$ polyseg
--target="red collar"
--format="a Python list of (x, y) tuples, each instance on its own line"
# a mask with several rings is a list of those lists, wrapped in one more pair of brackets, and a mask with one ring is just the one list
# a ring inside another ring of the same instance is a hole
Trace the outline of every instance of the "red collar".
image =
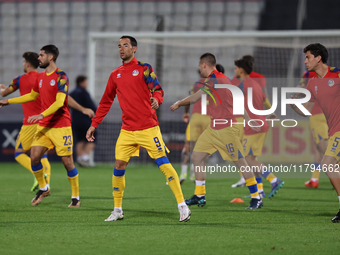
[(135, 57), (128, 63), (124, 63), (123, 61), (122, 65), (125, 67), (127, 67), (131, 65), (136, 64), (138, 63), (137, 59)]

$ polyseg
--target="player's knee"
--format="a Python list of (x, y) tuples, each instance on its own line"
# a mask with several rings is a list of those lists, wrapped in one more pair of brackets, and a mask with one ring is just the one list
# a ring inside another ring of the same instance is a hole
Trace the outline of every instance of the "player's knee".
[(116, 169), (126, 169), (128, 163), (124, 161), (120, 160), (116, 160), (114, 167)]
[(194, 165), (196, 165), (200, 164), (202, 160), (199, 158), (197, 153), (193, 152), (191, 155), (191, 160)]

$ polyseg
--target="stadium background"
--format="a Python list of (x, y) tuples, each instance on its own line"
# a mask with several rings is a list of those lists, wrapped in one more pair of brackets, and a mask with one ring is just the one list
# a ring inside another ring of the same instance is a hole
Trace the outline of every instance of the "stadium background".
[[(167, 32), (218, 31), (230, 31), (338, 29), (340, 8), (336, 1), (324, 0), (322, 7), (318, 6), (319, 0), (294, 0), (282, 1), (278, 0), (200, 1), (52, 1), (6, 0), (1, 2), (0, 31), (0, 82), (8, 85), (11, 80), (22, 73), (22, 53), (26, 51), (38, 51), (45, 44), (54, 43), (61, 52), (56, 64), (69, 75), (71, 91), (74, 87), (76, 75), (87, 74), (88, 32), (119, 32), (132, 35), (136, 32), (163, 31)], [(168, 107), (176, 100), (186, 95), (191, 86), (197, 78), (197, 62), (199, 56), (206, 51), (210, 51), (216, 55), (217, 61), (224, 66), (228, 77), (233, 77), (233, 60), (245, 54), (255, 55), (255, 71), (264, 74), (267, 79), (267, 85), (270, 95), (272, 86), (297, 85), (304, 70), (302, 48), (288, 46), (295, 38), (290, 38), (286, 41), (274, 40), (267, 40), (261, 44), (246, 44), (242, 45), (242, 41), (235, 41), (230, 44), (226, 41), (211, 38), (215, 43), (211, 49), (204, 40), (174, 40), (167, 44), (166, 40), (156, 43), (151, 40), (140, 40), (136, 37), (140, 44), (137, 51), (137, 60), (150, 63), (154, 67), (165, 92), (164, 102), (159, 112), (159, 118), (164, 140), (171, 151), (169, 157), (172, 162), (180, 162), (180, 157), (186, 124), (181, 121), (183, 109), (171, 114)], [(294, 128), (283, 128), (279, 126), (272, 128), (268, 134), (264, 151), (263, 161), (277, 163), (285, 162), (298, 163), (312, 162), (311, 136), (307, 119), (302, 119), (288, 110), (286, 118), (296, 118), (300, 124)], [(0, 110), (0, 161), (14, 161), (14, 152), (15, 138), (21, 126), (22, 116), (21, 106), (15, 105)], [(107, 117), (99, 129), (98, 141), (94, 158), (96, 162), (114, 162), (114, 147), (121, 124), (121, 112), (116, 101)], [(110, 72), (121, 64), (120, 59), (115, 55), (117, 40), (98, 40), (96, 51), (96, 77), (95, 84), (96, 92), (93, 96), (98, 104)], [(338, 37), (322, 38), (326, 47), (330, 47), (329, 66), (340, 66), (339, 59), (340, 33)], [(151, 161), (143, 149), (139, 158), (132, 161), (145, 163)], [(306, 45), (316, 40), (299, 40), (296, 45)], [(50, 160), (58, 160), (51, 151)]]

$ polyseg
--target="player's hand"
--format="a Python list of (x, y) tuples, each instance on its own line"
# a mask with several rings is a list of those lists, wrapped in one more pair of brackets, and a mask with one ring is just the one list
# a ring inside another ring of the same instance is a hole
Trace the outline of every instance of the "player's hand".
[(0, 84), (0, 93), (7, 88), (6, 87), (4, 84)]
[(92, 109), (88, 108), (83, 108), (85, 109), (81, 112), (86, 115), (90, 118), (92, 119), (94, 116), (94, 111)]
[(156, 110), (157, 108), (158, 110), (159, 106), (158, 101), (154, 98), (152, 97), (150, 98), (151, 102), (151, 108)]
[(258, 123), (254, 120), (249, 120), (248, 124), (251, 129), (256, 132), (262, 131), (261, 130), (261, 128), (259, 123)]
[(45, 117), (41, 114), (38, 115), (34, 115), (29, 117), (27, 121), (29, 122), (27, 123), (35, 123), (39, 121)]
[(190, 119), (190, 114), (188, 113), (184, 113), (183, 118), (182, 116), (182, 120), (186, 123), (188, 123)]
[(178, 109), (179, 108), (178, 101), (177, 102), (173, 104), (170, 108), (171, 111), (174, 111)]
[(267, 119), (277, 119), (277, 115), (274, 113), (273, 113), (269, 115), (268, 114)]
[[(290, 106), (294, 111), (296, 107), (297, 108), (298, 107), (294, 104), (288, 104), (288, 106)], [(296, 96), (292, 95), (291, 95), (290, 99), (297, 99), (299, 98), (295, 95)]]
[(86, 134), (86, 138), (89, 142), (93, 142), (95, 140), (94, 133), (96, 129), (96, 128), (92, 126), (91, 125)]
[(9, 100), (0, 100), (0, 108), (9, 104), (8, 101)]

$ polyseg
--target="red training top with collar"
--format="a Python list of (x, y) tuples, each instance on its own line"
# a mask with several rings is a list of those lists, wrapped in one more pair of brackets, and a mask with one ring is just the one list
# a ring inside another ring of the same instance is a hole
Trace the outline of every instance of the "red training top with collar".
[(153, 127), (159, 125), (155, 110), (151, 108), (150, 96), (154, 97), (160, 105), (163, 101), (163, 97), (164, 93), (151, 65), (137, 61), (135, 57), (133, 60), (128, 63), (124, 63), (112, 72), (110, 76), (104, 93), (97, 109), (95, 117), (92, 120), (91, 126), (97, 128), (109, 111), (115, 97), (117, 95), (120, 106), (122, 110), (122, 121), (123, 119), (122, 129), (129, 131), (141, 130)]
[(311, 93), (311, 98), (310, 102), (318, 102), (326, 118), (329, 129), (329, 138), (335, 133), (340, 131), (340, 106), (339, 102), (340, 94), (340, 69), (333, 67), (328, 67), (328, 71), (326, 75), (322, 78), (315, 77), (308, 80), (307, 88)]
[[(32, 72), (34, 71), (27, 73), (20, 76), (19, 76), (13, 80), (12, 81), (10, 85), (9, 85), (13, 91), (16, 91), (18, 88), (21, 96), (30, 93), (37, 81), (37, 78), (39, 74), (38, 72)], [(41, 103), (40, 96), (38, 96), (38, 97), (35, 101), (29, 102), (22, 104), (23, 111), (24, 117), (23, 121), (23, 125), (32, 125), (37, 123), (28, 123), (27, 121), (29, 116), (37, 115), (41, 113)]]
[[(209, 77), (201, 82), (197, 82), (196, 85), (198, 87), (205, 90), (206, 88), (210, 92), (213, 98), (209, 95), (207, 95), (208, 100), (209, 104), (207, 106), (207, 111), (211, 118), (211, 128), (217, 130), (231, 126), (231, 120), (234, 124), (236, 121), (235, 116), (233, 116), (233, 99), (232, 94), (229, 89), (221, 88), (215, 89), (215, 84), (229, 84), (231, 83), (228, 77), (221, 73), (215, 70), (209, 75)], [(224, 123), (226, 121), (218, 121), (218, 123), (222, 123), (224, 124), (217, 124), (216, 122), (214, 127), (214, 120), (218, 119), (227, 121), (227, 123)]]
[(268, 131), (268, 124), (266, 120), (266, 116), (262, 115), (257, 115), (253, 113), (249, 110), (248, 103), (248, 88), (250, 87), (252, 88), (253, 96), (252, 94), (253, 102), (253, 107), (258, 110), (263, 110), (263, 104), (266, 99), (266, 96), (259, 84), (257, 82), (250, 78), (246, 78), (245, 80), (240, 83), (238, 87), (240, 88), (245, 96), (244, 100), (245, 106), (245, 110), (248, 112), (250, 119), (254, 119), (261, 120), (263, 121), (263, 125), (260, 130), (261, 131), (257, 132), (251, 129), (251, 128), (247, 123), (244, 129), (245, 133), (245, 135), (251, 135), (259, 133), (263, 133)]
[[(300, 81), (300, 85), (302, 88), (306, 88), (307, 83), (308, 85), (308, 80), (311, 78), (317, 77), (317, 75), (314, 71), (310, 72), (308, 71), (309, 70), (305, 71)], [(318, 114), (323, 114), (323, 112), (320, 106), (316, 101), (315, 104), (313, 107), (311, 112), (312, 116)]]
[(54, 113), (50, 115), (43, 118), (39, 123), (40, 126), (56, 128), (65, 127), (71, 126), (71, 119), (70, 112), (68, 106), (68, 98), (67, 100), (69, 80), (68, 80), (67, 74), (58, 68), (52, 73), (47, 75), (46, 71), (39, 73), (37, 81), (33, 89), (36, 93), (37, 91), (40, 95), (41, 101), (41, 113), (50, 107), (56, 100), (57, 93), (66, 93), (66, 98), (63, 106)]

